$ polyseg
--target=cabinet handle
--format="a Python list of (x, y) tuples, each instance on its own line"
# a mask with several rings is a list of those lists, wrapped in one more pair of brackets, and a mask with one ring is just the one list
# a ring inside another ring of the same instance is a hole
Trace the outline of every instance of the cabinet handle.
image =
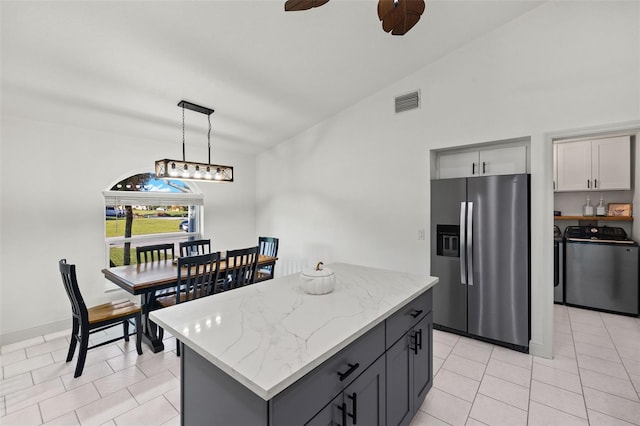
[(352, 364), (348, 363), (349, 369), (343, 373), (339, 372), (337, 373), (339, 376), (340, 381), (343, 381), (350, 375), (359, 367), (359, 363)]
[(595, 188), (599, 187), (597, 185), (597, 179), (594, 179), (594, 188)]
[(482, 167), (482, 174), (485, 174), (486, 172), (486, 164), (484, 161), (482, 164), (483, 169)]
[(587, 183), (587, 187), (590, 188), (590, 181), (588, 178)]
[(347, 410), (346, 403), (343, 403), (336, 408), (341, 411), (342, 415), (342, 425), (337, 425), (340, 426), (347, 426)]
[(352, 400), (352, 412), (351, 414), (347, 413), (348, 416), (352, 418), (353, 422), (353, 426), (357, 424), (357, 394), (355, 391), (352, 395), (348, 395), (348, 398)]
[[(418, 352), (418, 343), (417, 332), (412, 332), (410, 336), (411, 342), (409, 348), (409, 349), (413, 351), (416, 356)], [(411, 347), (411, 344), (413, 344), (413, 347)]]
[(422, 350), (422, 329), (419, 329), (417, 332), (417, 345), (416, 345), (419, 350)]
[(423, 311), (424, 310), (416, 310), (414, 309), (412, 313), (409, 314), (414, 318), (414, 319), (421, 315)]
[(475, 163), (472, 163), (472, 175), (475, 175)]

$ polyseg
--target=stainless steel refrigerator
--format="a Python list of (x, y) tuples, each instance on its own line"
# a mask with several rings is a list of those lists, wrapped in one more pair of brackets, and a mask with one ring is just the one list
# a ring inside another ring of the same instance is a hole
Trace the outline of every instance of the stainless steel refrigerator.
[(433, 313), (434, 327), (466, 335), (475, 336), (527, 352), (530, 338), (530, 260), (529, 225), (530, 207), (529, 174), (518, 174), (467, 178), (432, 180), (431, 185), (431, 275), (439, 277), (440, 281), (434, 288)]

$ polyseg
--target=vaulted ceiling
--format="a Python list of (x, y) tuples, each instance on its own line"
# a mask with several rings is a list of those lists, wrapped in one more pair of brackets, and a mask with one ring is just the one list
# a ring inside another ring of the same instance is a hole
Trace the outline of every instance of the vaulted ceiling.
[[(1, 1), (1, 114), (30, 118), (168, 142), (180, 140), (181, 110), (175, 105), (183, 99), (217, 110), (212, 116), (214, 146), (255, 154), (287, 139), (415, 71), (540, 5), (540, 1), (426, 1), (426, 10), (417, 25), (404, 36), (393, 36), (383, 31), (376, 12), (377, 0), (334, 0), (320, 8), (299, 12), (284, 12), (284, 0), (182, 1)], [(189, 142), (206, 144), (206, 120), (199, 114), (186, 115)]]

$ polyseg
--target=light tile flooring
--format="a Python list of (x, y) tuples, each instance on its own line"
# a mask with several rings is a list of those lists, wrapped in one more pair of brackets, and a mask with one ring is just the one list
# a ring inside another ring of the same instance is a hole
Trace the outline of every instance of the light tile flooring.
[[(434, 385), (411, 426), (449, 425), (640, 425), (640, 319), (613, 315), (555, 305), (554, 360), (530, 356), (478, 341), (434, 330)], [(75, 362), (65, 363), (68, 340), (67, 331), (4, 346), (0, 350), (1, 381), (0, 386), (0, 424), (4, 426), (53, 425), (179, 425), (180, 398), (179, 377), (179, 359), (175, 353), (175, 338), (165, 338), (166, 351), (154, 355), (145, 347), (143, 356), (137, 356), (133, 343), (119, 342), (89, 351), (85, 371), (79, 379), (72, 379)]]
[(550, 360), (532, 356), (444, 332), (434, 331), (434, 385), (411, 426), (440, 425), (560, 425), (640, 425), (640, 319), (554, 305), (554, 359)]

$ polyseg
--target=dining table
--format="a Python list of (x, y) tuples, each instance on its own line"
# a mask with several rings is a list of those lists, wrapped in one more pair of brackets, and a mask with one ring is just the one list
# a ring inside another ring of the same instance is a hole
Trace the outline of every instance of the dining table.
[[(178, 267), (176, 259), (163, 259), (150, 262), (105, 268), (101, 271), (107, 279), (132, 295), (140, 295), (141, 300), (143, 327), (143, 341), (156, 353), (164, 350), (164, 344), (158, 333), (158, 326), (149, 319), (149, 313), (158, 308), (156, 301), (156, 293), (160, 290), (177, 287)], [(258, 256), (257, 268), (275, 264), (277, 257), (262, 255)], [(219, 268), (221, 275), (227, 271), (227, 260), (221, 259)]]

